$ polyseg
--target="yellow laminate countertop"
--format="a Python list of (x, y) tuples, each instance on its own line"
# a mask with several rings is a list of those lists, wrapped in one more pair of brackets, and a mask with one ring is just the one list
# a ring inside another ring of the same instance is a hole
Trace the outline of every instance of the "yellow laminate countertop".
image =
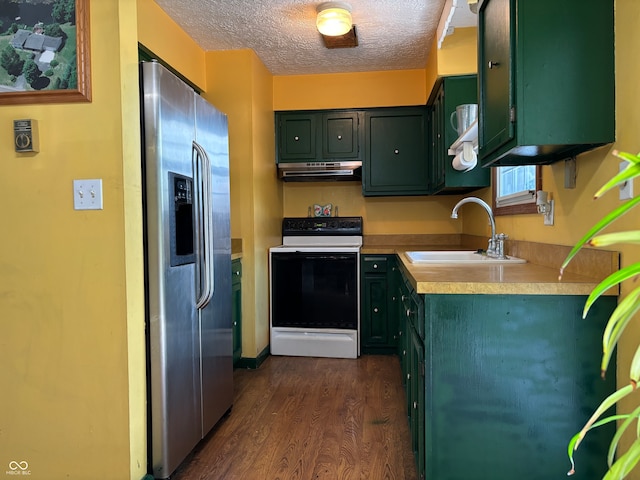
[[(568, 272), (559, 280), (559, 269), (529, 263), (508, 265), (456, 265), (412, 264), (404, 254), (404, 251), (429, 250), (465, 250), (461, 247), (450, 248), (439, 246), (432, 248), (418, 248), (414, 246), (406, 248), (376, 246), (372, 248), (363, 247), (362, 254), (397, 254), (401, 268), (418, 294), (511, 294), (534, 295), (589, 295), (601, 279), (593, 278)], [(618, 295), (618, 289), (609, 289), (606, 295)]]

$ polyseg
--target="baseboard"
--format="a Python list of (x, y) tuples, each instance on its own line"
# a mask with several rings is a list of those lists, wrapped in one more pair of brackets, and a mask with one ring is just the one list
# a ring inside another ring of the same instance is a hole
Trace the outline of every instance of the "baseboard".
[(252, 369), (258, 369), (270, 354), (270, 348), (268, 344), (263, 351), (255, 358), (241, 357), (236, 364), (235, 368)]

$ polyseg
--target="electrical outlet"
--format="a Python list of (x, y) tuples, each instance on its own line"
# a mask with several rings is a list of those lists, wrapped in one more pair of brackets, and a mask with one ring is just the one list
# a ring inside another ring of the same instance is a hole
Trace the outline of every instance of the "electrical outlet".
[(102, 179), (86, 179), (84, 180), (73, 180), (73, 188), (74, 210), (103, 210)]
[(554, 200), (550, 200), (549, 203), (548, 201), (549, 205), (548, 211), (544, 214), (544, 219), (543, 224), (549, 226), (553, 226), (554, 224), (554, 213), (555, 215), (554, 208)]
[[(619, 200), (625, 200), (633, 198), (633, 180), (629, 180), (619, 186)], [(619, 171), (623, 170), (627, 167), (628, 163), (627, 161), (622, 161), (619, 165)]]

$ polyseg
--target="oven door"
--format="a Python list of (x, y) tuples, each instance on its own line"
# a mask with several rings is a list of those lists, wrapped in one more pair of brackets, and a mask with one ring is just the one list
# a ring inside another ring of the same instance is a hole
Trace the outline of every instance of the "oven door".
[(359, 315), (359, 247), (327, 247), (311, 248), (277, 247), (271, 249), (270, 257), (271, 277), (271, 353), (275, 354), (316, 356), (357, 357), (359, 352), (358, 339)]

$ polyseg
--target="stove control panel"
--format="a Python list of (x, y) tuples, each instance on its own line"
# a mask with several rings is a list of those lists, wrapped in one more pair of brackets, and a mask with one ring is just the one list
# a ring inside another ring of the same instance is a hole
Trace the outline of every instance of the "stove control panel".
[(282, 232), (283, 236), (320, 235), (326, 236), (337, 235), (362, 235), (362, 217), (284, 217), (282, 225)]

